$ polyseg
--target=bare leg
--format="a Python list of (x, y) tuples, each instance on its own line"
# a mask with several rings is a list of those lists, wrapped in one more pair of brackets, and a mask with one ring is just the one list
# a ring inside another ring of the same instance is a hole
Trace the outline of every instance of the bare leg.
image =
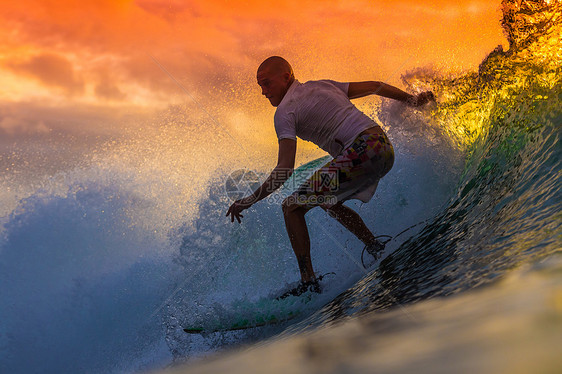
[(315, 277), (312, 265), (310, 251), (310, 239), (305, 219), (305, 215), (308, 210), (301, 206), (288, 204), (286, 200), (282, 205), (286, 227), (294, 252), (297, 258), (302, 281), (307, 282), (314, 281)]
[(361, 217), (353, 210), (340, 202), (328, 209), (324, 208), (329, 215), (333, 217), (365, 244), (368, 245), (372, 243), (376, 240), (372, 233), (365, 224)]

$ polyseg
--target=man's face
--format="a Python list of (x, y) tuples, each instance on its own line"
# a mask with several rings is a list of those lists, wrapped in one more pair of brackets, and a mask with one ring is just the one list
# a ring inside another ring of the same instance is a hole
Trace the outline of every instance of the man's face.
[(285, 73), (273, 71), (269, 68), (264, 68), (266, 69), (259, 70), (257, 74), (257, 80), (258, 84), (262, 89), (262, 94), (268, 98), (273, 107), (277, 107), (282, 100), (288, 89), (290, 78), (290, 74), (286, 72)]

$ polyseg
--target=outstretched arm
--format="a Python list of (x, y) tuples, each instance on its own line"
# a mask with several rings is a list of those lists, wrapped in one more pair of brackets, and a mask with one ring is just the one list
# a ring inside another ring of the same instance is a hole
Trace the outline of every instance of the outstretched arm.
[(279, 188), (291, 175), (294, 169), (296, 153), (296, 140), (290, 139), (281, 139), (279, 142), (279, 146), (278, 161), (276, 166), (265, 181), (252, 195), (236, 201), (231, 205), (226, 214), (226, 216), (231, 215), (231, 221), (234, 222), (235, 217), (240, 224), (242, 216), (240, 213), (255, 203), (263, 199)]
[(433, 93), (429, 91), (420, 93), (419, 95), (412, 95), (395, 87), (382, 82), (374, 81), (366, 81), (364, 82), (353, 82), (349, 83), (348, 94), (348, 98), (353, 99), (358, 98), (373, 94), (385, 97), (404, 102), (411, 106), (420, 106), (430, 101), (434, 101), (435, 99)]
[(290, 177), (294, 169), (296, 153), (296, 140), (290, 139), (281, 139), (279, 142), (279, 146), (278, 161), (276, 166), (262, 185), (251, 195), (244, 199), (248, 203), (255, 203), (263, 199), (282, 186), (285, 181)]

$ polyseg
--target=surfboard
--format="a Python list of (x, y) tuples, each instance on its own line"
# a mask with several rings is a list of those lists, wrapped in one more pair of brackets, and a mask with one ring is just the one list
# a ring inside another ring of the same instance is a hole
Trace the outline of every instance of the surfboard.
[(196, 325), (184, 328), (184, 332), (191, 334), (200, 334), (221, 332), (243, 330), (277, 324), (288, 321), (296, 317), (300, 314), (299, 311), (295, 311), (284, 316), (278, 317), (274, 315), (269, 315), (264, 317), (260, 316), (253, 319), (244, 318), (238, 319), (233, 319), (230, 323), (224, 324), (204, 324), (207, 326), (200, 325)]
[(282, 297), (269, 297), (260, 299), (255, 302), (250, 302), (243, 300), (234, 301), (228, 308), (222, 308), (220, 309), (230, 311), (220, 316), (208, 317), (203, 320), (197, 320), (183, 327), (183, 331), (190, 334), (205, 334), (221, 332), (244, 330), (278, 324), (286, 322), (302, 315), (306, 310), (306, 305), (315, 299), (318, 294), (308, 291), (299, 296), (285, 296), (287, 290), (279, 293)]

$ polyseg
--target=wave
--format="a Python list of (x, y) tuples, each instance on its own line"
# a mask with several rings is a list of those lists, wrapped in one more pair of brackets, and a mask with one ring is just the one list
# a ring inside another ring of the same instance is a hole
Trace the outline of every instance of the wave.
[(510, 50), (503, 52), (499, 47), (483, 61), (478, 73), (451, 78), (413, 74), (407, 75), (405, 81), (412, 87), (430, 85), (442, 100), (427, 120), (441, 124), (459, 149), (466, 149), (466, 161), (457, 187), (445, 209), (434, 216), (421, 232), (404, 243), (374, 271), (324, 309), (313, 325), (344, 316), (389, 308), (439, 296), (448, 296), (491, 283), (515, 268), (540, 261), (558, 252), (562, 244), (560, 235), (562, 223), (561, 175), (562, 150), (560, 143), (562, 116), (560, 100), (562, 94), (560, 41), (562, 27), (560, 21), (562, 5), (558, 2), (504, 2), (504, 25), (509, 31)]
[[(383, 179), (373, 200), (367, 204), (350, 203), (376, 233), (395, 235), (418, 222), (425, 222), (390, 244), (389, 255), (375, 270), (365, 273), (357, 264), (363, 246), (321, 210), (308, 213), (315, 268), (321, 273), (336, 272), (328, 284), (328, 298), (307, 312), (311, 315), (287, 329), (288, 324), (250, 331), (206, 336), (186, 336), (181, 327), (195, 319), (222, 312), (238, 300), (255, 301), (293, 283), (299, 277), (278, 204), (261, 202), (247, 212), (242, 225), (232, 224), (223, 217), (230, 202), (224, 183), (234, 171), (249, 165), (261, 177), (266, 170), (259, 162), (251, 166), (236, 151), (229, 151), (229, 139), (206, 140), (205, 131), (217, 133), (212, 124), (201, 123), (178, 130), (176, 113), (165, 119), (157, 132), (99, 150), (83, 165), (47, 178), (36, 187), (3, 188), (0, 251), (0, 372), (131, 372), (197, 357), (234, 345), (262, 340), (285, 330), (293, 334), (342, 319), (437, 297), (445, 297), (491, 283), (524, 264), (542, 260), (561, 248), (561, 107), (560, 2), (502, 2), (509, 49), (496, 48), (482, 63), (477, 73), (445, 76), (424, 69), (406, 73), (403, 78), (410, 91), (434, 90), (440, 102), (428, 111), (411, 111), (393, 102), (371, 109), (387, 131), (398, 155), (393, 170)], [(218, 152), (205, 160), (212, 167), (201, 168), (197, 160), (211, 147)]]

